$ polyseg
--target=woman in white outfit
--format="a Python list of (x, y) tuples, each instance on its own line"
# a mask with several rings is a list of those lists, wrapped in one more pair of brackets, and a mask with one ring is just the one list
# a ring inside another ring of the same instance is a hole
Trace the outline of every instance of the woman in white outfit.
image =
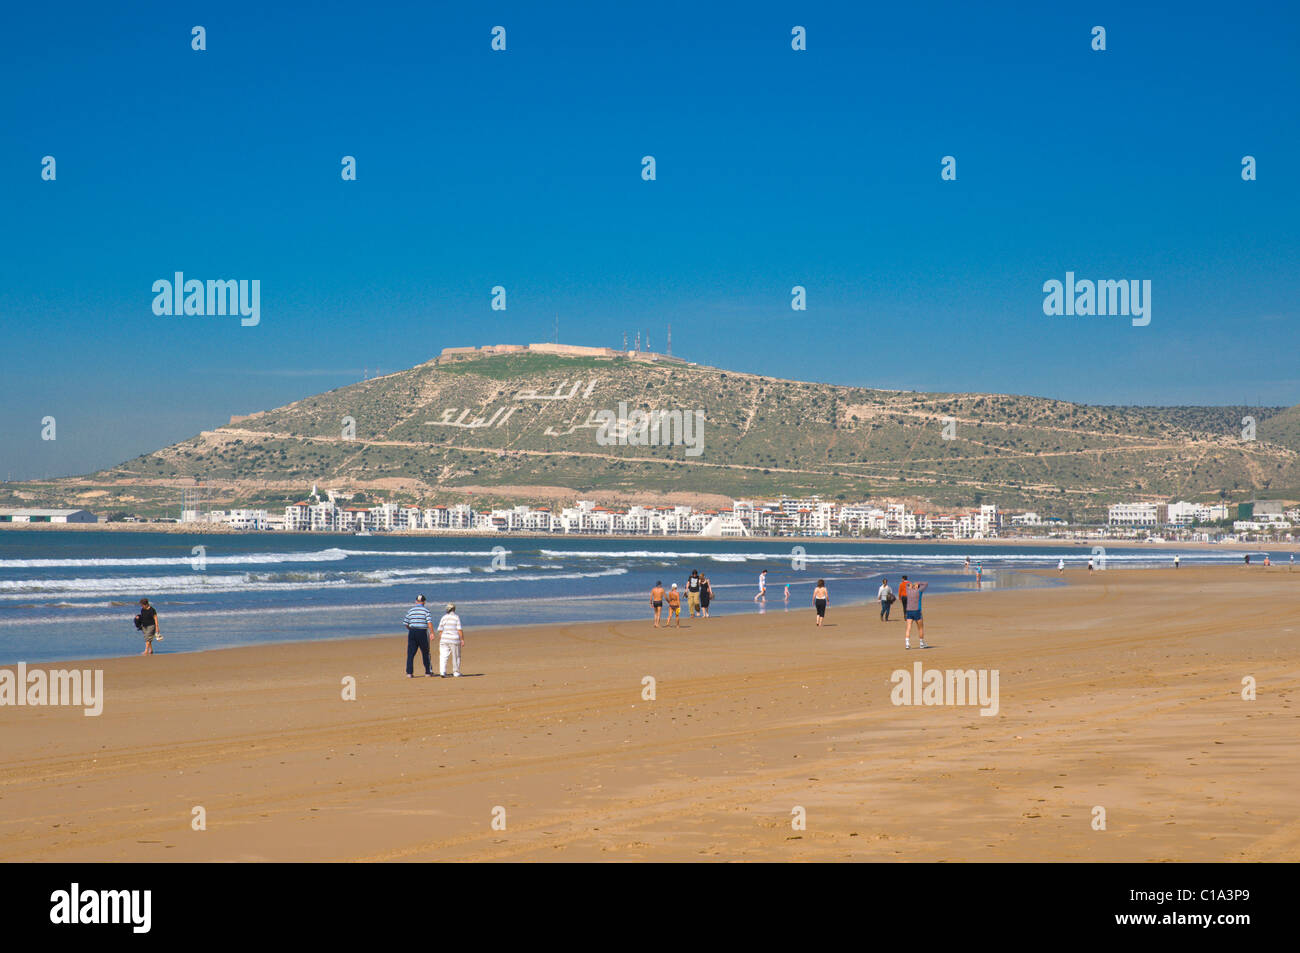
[(440, 620), (437, 627), (440, 634), (439, 653), (439, 676), (445, 678), (448, 658), (452, 659), (453, 677), (460, 677), (461, 649), (464, 645), (463, 630), (459, 616), (455, 613), (455, 604), (448, 604), (444, 615)]

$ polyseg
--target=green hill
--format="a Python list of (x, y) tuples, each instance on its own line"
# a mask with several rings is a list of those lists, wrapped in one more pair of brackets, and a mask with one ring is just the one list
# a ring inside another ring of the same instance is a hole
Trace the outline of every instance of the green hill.
[[(1090, 406), (1026, 396), (900, 392), (781, 380), (677, 362), (524, 353), (426, 364), (310, 397), (246, 418), (83, 479), (55, 482), (65, 499), (94, 486), (101, 512), (115, 502), (166, 499), (174, 512), (181, 487), (201, 479), (219, 502), (278, 505), (315, 483), (341, 489), (378, 491), (385, 499), (455, 500), (536, 502), (590, 494), (627, 498), (721, 499), (816, 494), (845, 501), (885, 496), (927, 499), (944, 508), (994, 500), (1005, 507), (1028, 506), (1079, 519), (1120, 498), (1239, 498), (1252, 494), (1300, 496), (1300, 408)], [(684, 446), (606, 446), (598, 443), (593, 413), (618, 410), (620, 401), (629, 409), (701, 412), (704, 418), (699, 456), (688, 455)], [(1241, 418), (1249, 414), (1258, 421), (1257, 440), (1242, 441)], [(355, 421), (355, 439), (344, 436), (345, 417)]]
[(1283, 410), (1264, 419), (1256, 411), (1247, 410), (1245, 414), (1253, 414), (1257, 419), (1257, 438), (1300, 453), (1300, 406)]

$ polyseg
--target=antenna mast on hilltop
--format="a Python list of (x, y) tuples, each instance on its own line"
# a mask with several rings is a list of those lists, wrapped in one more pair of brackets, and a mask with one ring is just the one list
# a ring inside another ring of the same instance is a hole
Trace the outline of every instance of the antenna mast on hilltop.
[(638, 331), (635, 335), (635, 343), (634, 347), (636, 352), (640, 352), (641, 347), (640, 342), (640, 332)]
[(627, 334), (625, 330), (623, 333), (623, 344), (622, 349), (625, 353), (627, 350)]
[(671, 323), (669, 323), (667, 329), (667, 335), (666, 352), (667, 356), (672, 356), (671, 339)]

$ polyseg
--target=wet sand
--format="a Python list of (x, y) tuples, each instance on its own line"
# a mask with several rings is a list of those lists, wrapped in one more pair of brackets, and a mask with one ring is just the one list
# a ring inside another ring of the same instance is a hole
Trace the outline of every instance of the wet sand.
[[(559, 860), (1300, 861), (1300, 707), (1300, 571), (1236, 567), (1066, 572), (1067, 586), (926, 597), (928, 651), (902, 651), (903, 621), (881, 623), (875, 607), (836, 609), (834, 588), (826, 629), (815, 628), (811, 609), (770, 601), (766, 613), (684, 622), (681, 629), (654, 630), (648, 621), (479, 630), (466, 612), (465, 678), (405, 678), (401, 626), (382, 639), (265, 646), (38, 667), (104, 669), (104, 714), (86, 718), (80, 708), (0, 707), (0, 859), (14, 861)], [(890, 674), (918, 662), (926, 668), (999, 670), (999, 713), (989, 718), (971, 706), (895, 706)], [(356, 678), (356, 701), (341, 699), (347, 676)], [(1241, 698), (1247, 675), (1258, 683), (1256, 700)], [(170, 631), (161, 648), (182, 647), (183, 633)], [(206, 812), (206, 830), (191, 829), (196, 806)], [(655, 678), (655, 700), (643, 699), (645, 676)], [(1105, 809), (1106, 830), (1093, 829), (1097, 807)]]

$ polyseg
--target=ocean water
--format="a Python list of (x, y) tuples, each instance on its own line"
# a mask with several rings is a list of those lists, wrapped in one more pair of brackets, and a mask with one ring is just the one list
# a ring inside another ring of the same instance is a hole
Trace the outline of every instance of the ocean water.
[[(692, 568), (710, 578), (715, 595), (712, 615), (806, 610), (817, 578), (826, 579), (832, 607), (873, 601), (882, 574), (896, 587), (900, 573), (931, 583), (929, 592), (974, 591), (974, 577), (962, 569), (965, 558), (983, 566), (985, 587), (1056, 584), (1014, 571), (1021, 569), (1087, 565), (1091, 546), (1037, 546), (827, 541), (792, 545), (777, 539), (722, 540), (687, 537), (618, 539), (493, 537), (489, 538), (283, 534), (218, 535), (97, 531), (0, 531), (0, 664), (128, 655), (144, 647), (132, 620), (142, 596), (158, 609), (164, 639), (154, 650), (169, 653), (269, 642), (303, 642), (405, 632), (400, 620), (418, 592), (425, 594), (436, 619), (444, 603), (454, 600), (468, 633), (485, 626), (649, 618), (649, 591), (657, 580), (683, 587)], [(1171, 565), (1173, 549), (1106, 547), (1108, 567)], [(1185, 566), (1241, 562), (1239, 551), (1180, 551)], [(767, 603), (755, 605), (758, 573), (769, 569)]]

